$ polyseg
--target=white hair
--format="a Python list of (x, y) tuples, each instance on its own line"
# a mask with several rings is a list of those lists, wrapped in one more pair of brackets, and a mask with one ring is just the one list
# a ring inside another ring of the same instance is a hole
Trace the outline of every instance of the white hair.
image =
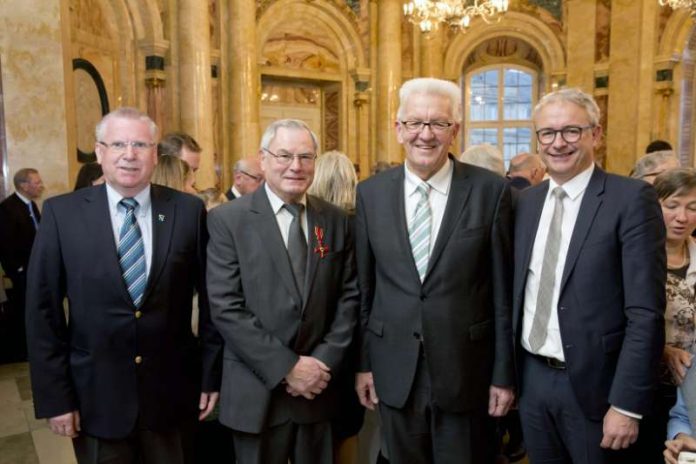
[(489, 144), (472, 145), (460, 155), (459, 160), (463, 162), (484, 168), (503, 176), (505, 175), (505, 168), (502, 154), (497, 148)]
[(124, 119), (138, 120), (148, 123), (152, 139), (152, 142), (157, 142), (159, 134), (159, 129), (154, 121), (146, 114), (136, 108), (130, 107), (121, 107), (112, 111), (103, 117), (95, 127), (95, 136), (97, 141), (102, 141), (108, 124), (111, 120), (119, 118)]
[(401, 87), (399, 93), (400, 101), (400, 105), (397, 112), (397, 119), (401, 120), (404, 116), (405, 107), (410, 97), (414, 94), (436, 95), (448, 98), (450, 102), (452, 112), (452, 116), (455, 122), (460, 122), (461, 118), (462, 93), (460, 87), (450, 81), (433, 78), (416, 78), (405, 82)]
[(282, 119), (273, 122), (266, 128), (261, 138), (260, 149), (263, 150), (268, 149), (277, 133), (278, 129), (283, 128), (295, 130), (306, 130), (310, 135), (313, 145), (315, 153), (318, 149), (318, 141), (316, 136), (306, 123), (300, 120), (294, 119)]

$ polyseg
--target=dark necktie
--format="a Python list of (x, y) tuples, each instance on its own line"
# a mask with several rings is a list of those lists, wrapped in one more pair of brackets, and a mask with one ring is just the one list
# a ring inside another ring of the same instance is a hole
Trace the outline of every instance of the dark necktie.
[(36, 231), (37, 230), (39, 224), (38, 219), (34, 212), (33, 204), (34, 203), (30, 201), (27, 205), (28, 206), (29, 214), (32, 220), (32, 221)]
[(126, 215), (119, 234), (118, 255), (124, 281), (133, 302), (136, 307), (140, 306), (144, 294), (146, 283), (146, 270), (144, 244), (139, 226), (136, 219), (135, 210), (138, 205), (137, 201), (132, 198), (124, 198), (118, 203), (126, 209)]
[(284, 207), (292, 214), (293, 218), (289, 229), (287, 250), (292, 266), (296, 282), (300, 295), (303, 294), (307, 261), (307, 243), (302, 228), (301, 214), (304, 208), (303, 204), (285, 204)]
[(536, 353), (546, 342), (548, 326), (552, 309), (552, 300), (555, 284), (556, 270), (560, 248), (563, 211), (563, 199), (567, 194), (561, 187), (557, 187), (551, 192), (555, 200), (553, 213), (546, 242), (540, 278), (540, 284), (538, 292), (535, 312), (529, 338), (530, 349)]

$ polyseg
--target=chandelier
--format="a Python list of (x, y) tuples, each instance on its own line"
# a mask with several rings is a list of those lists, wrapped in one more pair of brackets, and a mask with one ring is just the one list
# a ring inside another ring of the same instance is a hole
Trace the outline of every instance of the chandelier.
[[(410, 22), (418, 26), (422, 32), (430, 32), (438, 29), (441, 24), (445, 24), (454, 30), (465, 31), (474, 17), (479, 16), (487, 23), (498, 21), (501, 15), (508, 10), (509, 0), (411, 0), (403, 5), (404, 14)], [(686, 0), (666, 0), (672, 2), (683, 2)]]
[(668, 6), (674, 9), (682, 8), (686, 8), (690, 9), (691, 15), (692, 17), (696, 18), (696, 0), (658, 0), (658, 3), (662, 6)]

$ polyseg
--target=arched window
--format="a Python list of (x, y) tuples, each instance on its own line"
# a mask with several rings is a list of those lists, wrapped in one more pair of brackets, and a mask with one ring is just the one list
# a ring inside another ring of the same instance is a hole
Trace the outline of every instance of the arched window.
[(533, 126), (531, 118), (533, 108), (537, 99), (536, 73), (530, 69), (508, 65), (499, 65), (477, 69), (466, 75), (465, 99), (464, 148), (477, 144), (486, 143), (496, 146), (502, 151), (506, 166), (511, 158), (521, 152), (531, 152), (535, 147)]

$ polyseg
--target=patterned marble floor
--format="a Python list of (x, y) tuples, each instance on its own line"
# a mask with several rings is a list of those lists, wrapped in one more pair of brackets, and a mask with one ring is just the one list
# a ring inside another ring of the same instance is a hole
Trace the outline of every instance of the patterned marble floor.
[(45, 420), (38, 420), (34, 418), (33, 404), (29, 380), (28, 364), (24, 363), (0, 365), (0, 464), (75, 464), (75, 460), (70, 439), (58, 437), (50, 432)]

